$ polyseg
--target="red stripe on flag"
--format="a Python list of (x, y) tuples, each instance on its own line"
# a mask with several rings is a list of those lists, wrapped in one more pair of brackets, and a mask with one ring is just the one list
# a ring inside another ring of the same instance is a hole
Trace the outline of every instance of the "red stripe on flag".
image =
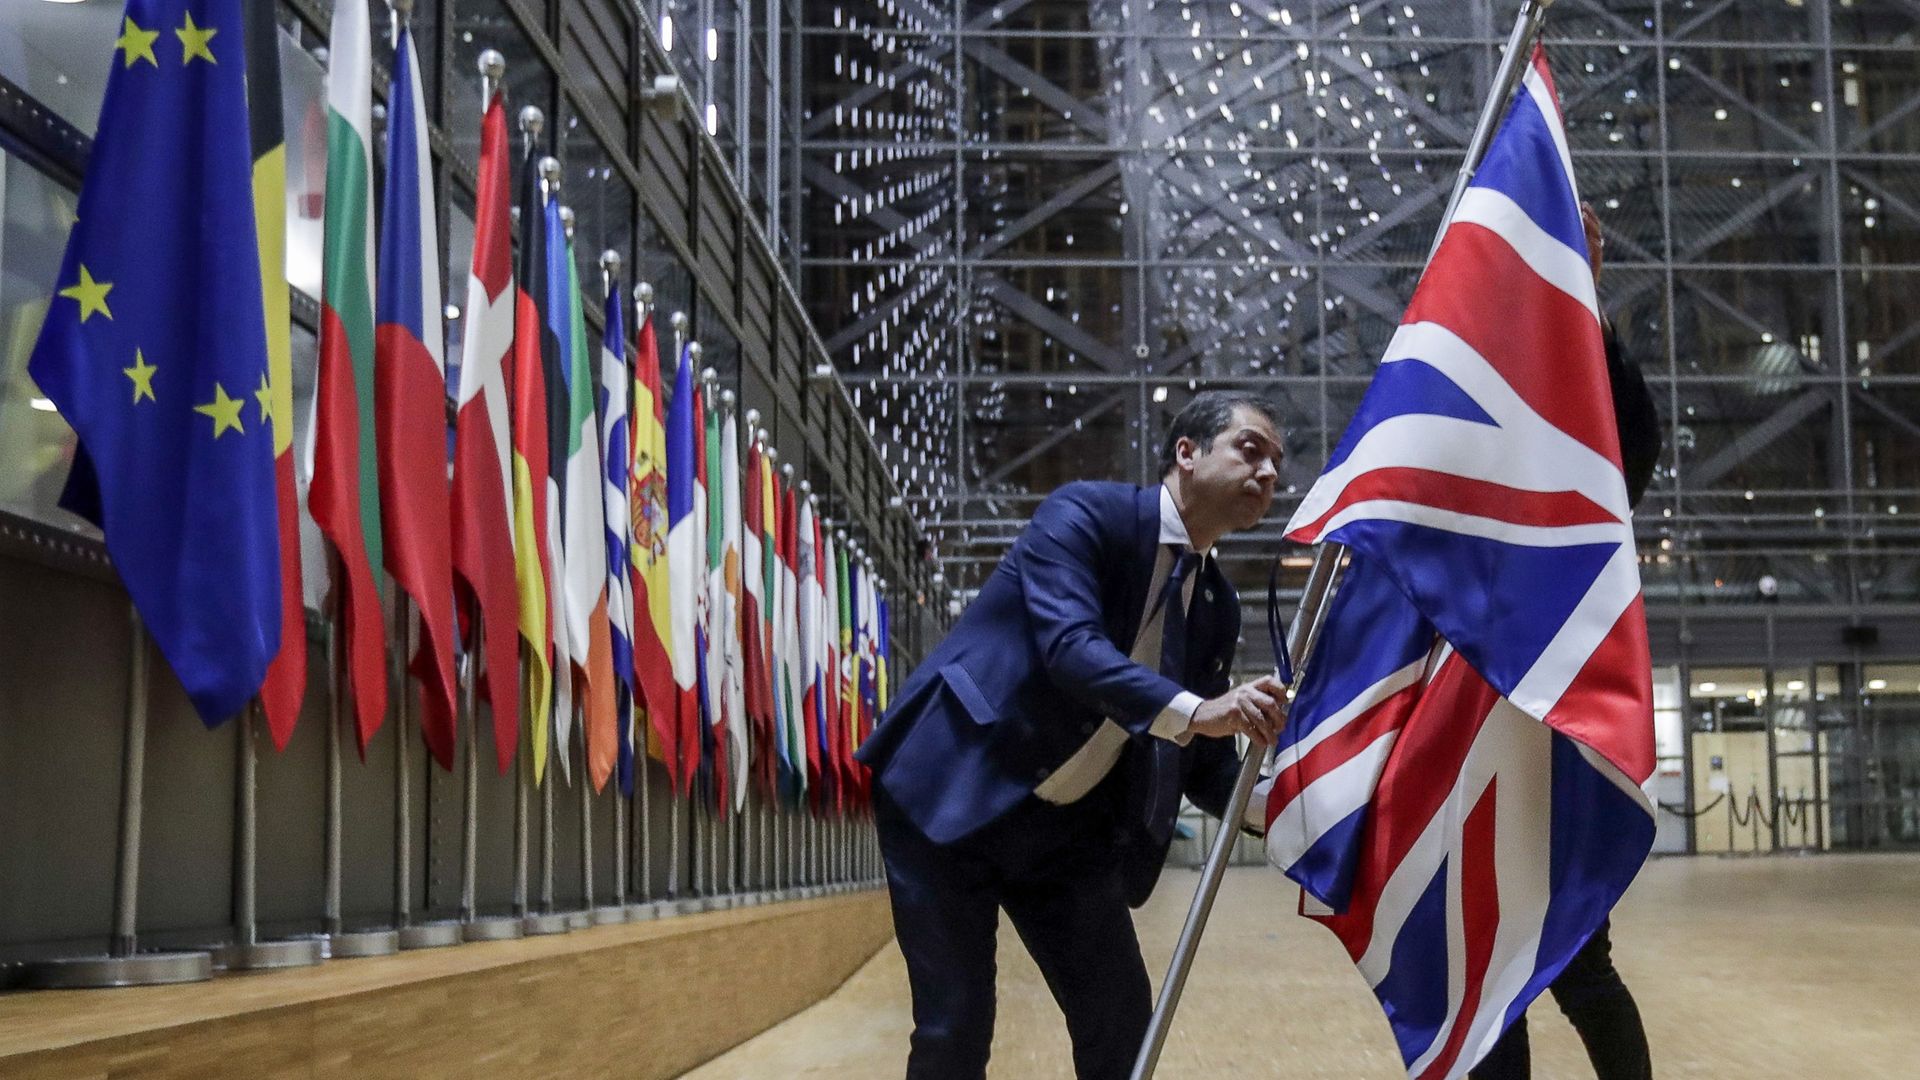
[(299, 716), (307, 682), (307, 643), (298, 533), (298, 510), (292, 449), (279, 453), (275, 462), (276, 499), (279, 528), (279, 561), (282, 598), (281, 648), (269, 665), (260, 692), (270, 735), (277, 750), (285, 750)]
[(421, 681), (421, 730), (427, 746), (442, 767), (452, 770), (455, 751), (454, 625), (450, 539), (450, 499), (446, 466), (445, 379), (424, 344), (405, 327), (388, 323), (376, 327), (376, 419), (386, 566), (396, 583), (413, 598), (421, 626), (421, 644), (408, 669)]
[(1463, 824), (1459, 855), (1465, 962), (1463, 995), (1446, 1044), (1422, 1076), (1446, 1078), (1458, 1058), (1475, 1019), (1490, 961), (1499, 921), (1498, 880), (1496, 846), (1496, 776), (1489, 783)]
[(1364, 954), (1373, 930), (1375, 909), (1383, 887), (1445, 802), (1481, 729), (1500, 696), (1457, 653), (1449, 656), (1422, 695), (1390, 754), (1371, 803), (1353, 882), (1351, 907), (1346, 912), (1322, 919), (1336, 934), (1357, 962)]
[(1637, 593), (1544, 720), (1548, 726), (1594, 749), (1635, 783), (1645, 783), (1655, 765), (1652, 732), (1645, 719), (1652, 715), (1651, 672), (1646, 659), (1649, 654), (1643, 596)]
[(1620, 519), (1578, 491), (1532, 491), (1444, 472), (1408, 467), (1390, 467), (1371, 470), (1354, 478), (1341, 491), (1335, 503), (1313, 523), (1289, 534), (1296, 536), (1317, 536), (1329, 520), (1353, 504), (1371, 500), (1403, 501), (1524, 526), (1551, 527), (1590, 524), (1618, 524)]
[(1269, 805), (1278, 808), (1298, 797), (1309, 786), (1365, 750), (1384, 734), (1402, 728), (1418, 701), (1419, 687), (1415, 685), (1397, 692), (1360, 716), (1350, 721), (1338, 732), (1330, 735), (1292, 765), (1276, 776)]
[(1427, 321), (1446, 327), (1487, 360), (1513, 389), (1545, 420), (1618, 465), (1620, 457), (1600, 327), (1586, 306), (1540, 277), (1500, 235), (1475, 223), (1454, 223), (1423, 276), (1403, 319), (1403, 324)]
[(340, 620), (345, 629), (345, 663), (354, 703), (358, 749), (364, 759), (366, 747), (383, 722), (387, 706), (386, 640), (381, 598), (374, 579), (361, 518), (359, 406), (347, 330), (333, 307), (322, 305), (316, 415), (321, 422), (314, 433), (314, 473), (309, 493), (309, 511), (338, 554), (339, 573), (334, 583), (341, 609)]

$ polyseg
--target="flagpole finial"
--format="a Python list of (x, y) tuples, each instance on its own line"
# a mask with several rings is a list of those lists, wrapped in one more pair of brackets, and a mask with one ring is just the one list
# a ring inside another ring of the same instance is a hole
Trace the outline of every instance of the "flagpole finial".
[(789, 463), (781, 466), (781, 471), (782, 475), (791, 486), (795, 472), (793, 464)]
[(772, 448), (770, 434), (766, 428), (762, 427), (757, 429), (757, 436), (760, 442), (767, 445), (770, 451)]
[(776, 447), (769, 445), (763, 451), (764, 455), (770, 464), (777, 464), (779, 457), (779, 453)]
[(541, 176), (546, 182), (550, 191), (557, 192), (560, 186), (562, 173), (562, 167), (559, 161), (551, 156), (543, 156), (538, 163), (538, 169)]
[(654, 288), (650, 283), (640, 282), (635, 285), (633, 292), (634, 300), (645, 309), (651, 310), (654, 299)]
[(414, 0), (387, 0), (388, 7), (399, 23), (404, 24), (409, 21), (414, 7)]
[[(701, 370), (700, 375), (703, 382), (712, 383), (718, 383), (718, 374), (716, 369), (708, 367)], [(701, 354), (699, 343), (695, 343), (690, 347), (697, 351), (692, 353), (693, 360), (698, 364)]]
[(612, 249), (605, 249), (599, 257), (599, 263), (602, 269), (611, 276), (617, 276), (623, 264), (623, 260), (620, 254)]
[(689, 325), (688, 315), (681, 311), (675, 311), (670, 317), (669, 322), (673, 331), (680, 334), (685, 334)]
[(731, 389), (722, 391), (721, 396), (721, 404), (724, 409), (731, 410), (735, 406), (736, 398), (735, 392)]
[(816, 501), (812, 493), (812, 487), (810, 481), (804, 479), (799, 482), (798, 490), (806, 499), (810, 504)]
[(570, 206), (562, 206), (559, 211), (560, 218), (565, 234), (570, 241), (573, 237), (575, 231), (576, 215)]
[(531, 139), (538, 139), (544, 127), (545, 119), (543, 111), (535, 105), (529, 105), (522, 108), (518, 115), (518, 122), (521, 130)]
[[(697, 368), (704, 352), (703, 346), (698, 342), (688, 342), (687, 349), (688, 355), (693, 365)], [(710, 369), (703, 369), (698, 371), (698, 377), (703, 381), (712, 381), (712, 377), (709, 373)]]
[(496, 85), (503, 79), (506, 68), (506, 62), (504, 56), (495, 49), (486, 49), (479, 55), (477, 63), (478, 69), (484, 78)]
[(745, 421), (750, 436), (755, 432), (759, 425), (760, 413), (757, 409), (748, 409), (745, 414)]

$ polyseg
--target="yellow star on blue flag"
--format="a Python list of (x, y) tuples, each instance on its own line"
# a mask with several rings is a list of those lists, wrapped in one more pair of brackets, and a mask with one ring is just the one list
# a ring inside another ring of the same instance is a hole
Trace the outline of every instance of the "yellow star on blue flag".
[[(122, 62), (111, 67), (74, 224), (57, 278), (45, 283), (51, 302), (29, 364), (31, 376), (77, 434), (79, 446), (62, 502), (101, 526), (114, 564), (144, 622), (204, 720), (212, 725), (239, 713), (257, 691), (280, 641), (279, 537), (271, 425), (244, 423), (247, 395), (268, 367), (253, 197), (245, 57), (238, 49), (216, 59), (211, 44), (221, 28), (242, 25), (242, 0), (128, 0), (118, 49)], [(165, 28), (180, 41), (182, 63), (159, 62), (153, 44)]]

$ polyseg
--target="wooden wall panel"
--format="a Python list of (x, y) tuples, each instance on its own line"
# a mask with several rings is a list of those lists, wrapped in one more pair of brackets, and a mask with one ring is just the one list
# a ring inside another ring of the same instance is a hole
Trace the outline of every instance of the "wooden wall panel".
[(555, 938), (472, 945), (390, 958), (333, 962), (307, 970), (225, 977), (208, 984), (127, 990), (54, 992), (0, 998), (0, 1074), (16, 1080), (99, 1080), (126, 1075), (158, 1080), (297, 1078), (301, 1080), (418, 1080), (482, 1076), (667, 1078), (679, 1075), (808, 1006), (836, 988), (888, 940), (892, 932), (885, 894), (876, 892), (598, 929)]

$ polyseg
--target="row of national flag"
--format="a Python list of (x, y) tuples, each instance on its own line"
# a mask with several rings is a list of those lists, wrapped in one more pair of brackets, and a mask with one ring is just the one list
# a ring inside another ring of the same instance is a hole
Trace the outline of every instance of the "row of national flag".
[[(748, 794), (843, 811), (866, 800), (867, 779), (851, 755), (888, 699), (888, 607), (871, 562), (818, 514), (817, 500), (695, 367), (698, 346), (681, 342), (664, 391), (660, 344), (647, 309), (630, 343), (616, 260), (603, 262), (604, 335), (594, 348), (558, 162), (537, 155), (533, 130), (516, 169), (496, 67), (481, 120), (475, 227), (460, 366), (450, 384), (424, 94), (413, 37), (404, 18), (395, 25), (377, 236), (372, 113), (373, 41), (367, 5), (340, 3), (331, 24), (321, 326), (311, 439), (305, 453), (310, 514), (328, 544), (345, 682), (362, 752), (387, 714), (390, 651), (418, 683), (421, 735), (438, 762), (450, 768), (457, 747), (456, 658), (465, 653), (492, 708), (497, 767), (509, 770), (524, 726), (537, 783), (580, 723), (588, 781), (631, 791), (637, 749), (663, 761), (677, 792), (701, 791), (722, 811), (743, 807)], [(290, 738), (307, 688), (284, 237), (285, 174), (276, 31), (269, 6), (229, 0), (128, 0), (75, 225), (30, 372), (80, 437), (63, 503), (97, 522), (139, 612), (206, 723), (217, 725), (258, 698), (277, 746)], [(446, 402), (455, 403), (449, 468)]]

